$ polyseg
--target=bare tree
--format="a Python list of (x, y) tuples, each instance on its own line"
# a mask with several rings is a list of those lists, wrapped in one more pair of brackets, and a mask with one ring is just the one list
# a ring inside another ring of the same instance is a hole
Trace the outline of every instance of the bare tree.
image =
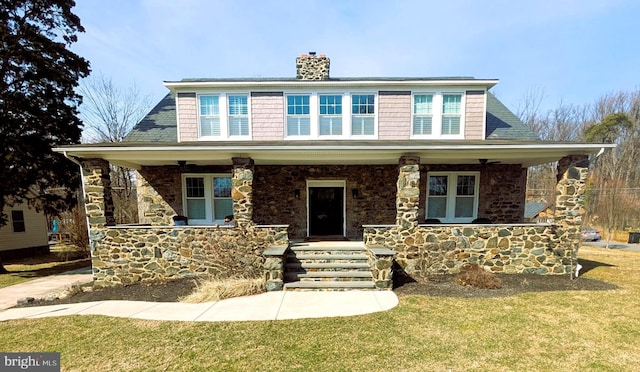
[[(81, 82), (79, 92), (83, 97), (80, 116), (86, 127), (85, 136), (88, 142), (121, 142), (136, 124), (142, 119), (152, 106), (151, 96), (142, 94), (134, 83), (130, 88), (123, 90), (117, 87), (109, 77), (99, 74)], [(114, 211), (116, 223), (130, 223), (138, 221), (135, 188), (132, 171), (126, 168), (112, 166), (111, 174), (115, 203), (118, 208)]]

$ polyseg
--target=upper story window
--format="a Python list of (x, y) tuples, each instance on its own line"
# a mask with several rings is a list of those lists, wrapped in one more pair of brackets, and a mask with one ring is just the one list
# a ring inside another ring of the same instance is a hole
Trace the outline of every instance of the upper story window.
[(311, 134), (310, 99), (310, 95), (289, 95), (286, 97), (287, 101), (287, 114), (286, 118), (287, 132), (287, 136), (308, 136)]
[(461, 104), (462, 94), (443, 94), (442, 117), (442, 135), (460, 135), (461, 113)]
[(342, 135), (342, 95), (319, 95), (319, 133), (321, 136), (332, 135)]
[(413, 126), (412, 135), (432, 135), (433, 111), (433, 94), (421, 94), (419, 95), (414, 95), (413, 110)]
[(358, 94), (351, 95), (352, 101), (351, 105), (352, 109), (352, 126), (351, 135), (375, 135), (375, 95), (371, 94), (362, 95)]
[(246, 95), (227, 96), (228, 106), (228, 114), (229, 136), (249, 136), (248, 98)]
[(435, 218), (445, 222), (465, 223), (470, 222), (477, 217), (479, 185), (479, 172), (430, 172), (428, 175), (428, 188), (426, 202), (426, 218)]
[(424, 93), (419, 92), (413, 93), (412, 128), (411, 136), (415, 138), (452, 138), (461, 139), (464, 134), (464, 101), (462, 93), (437, 91)]
[(217, 136), (221, 136), (220, 119), (220, 113), (219, 96), (200, 96), (200, 137)]
[(221, 94), (217, 95), (199, 95), (199, 139), (211, 139), (215, 140), (224, 139), (246, 138), (250, 136), (249, 103), (248, 94), (234, 94), (232, 95)]
[(231, 196), (232, 183), (230, 175), (204, 174), (186, 174), (183, 179), (183, 185), (184, 213), (189, 219), (189, 224), (202, 224), (223, 223), (225, 217), (233, 214), (233, 204)]

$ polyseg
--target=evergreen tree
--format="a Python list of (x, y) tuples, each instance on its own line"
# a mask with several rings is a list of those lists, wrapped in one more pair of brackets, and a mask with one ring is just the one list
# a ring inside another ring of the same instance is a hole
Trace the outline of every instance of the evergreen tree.
[[(6, 225), (8, 219), (3, 207), (13, 205), (17, 202), (26, 202), (40, 210), (51, 212), (63, 209), (73, 201), (73, 193), (79, 185), (79, 168), (61, 155), (52, 152), (52, 147), (80, 142), (82, 122), (77, 117), (81, 97), (74, 91), (80, 79), (89, 75), (89, 62), (67, 49), (77, 40), (76, 34), (84, 31), (79, 19), (71, 10), (76, 2), (72, 0), (0, 0), (0, 175), (0, 226)], [(59, 187), (70, 191), (65, 195), (46, 193), (47, 188)]]

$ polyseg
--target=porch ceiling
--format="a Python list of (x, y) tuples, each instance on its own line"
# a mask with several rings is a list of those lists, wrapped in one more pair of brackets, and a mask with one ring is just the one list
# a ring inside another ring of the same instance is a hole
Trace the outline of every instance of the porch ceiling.
[(184, 161), (188, 164), (201, 165), (232, 165), (232, 157), (250, 157), (259, 165), (397, 164), (400, 157), (408, 155), (420, 157), (421, 164), (479, 164), (479, 159), (486, 159), (490, 162), (498, 162), (502, 164), (520, 164), (525, 167), (552, 162), (568, 155), (587, 155), (597, 153), (602, 149), (616, 147), (610, 144), (563, 143), (551, 142), (529, 141), (406, 141), (265, 141), (243, 142), (197, 142), (170, 144), (162, 143), (112, 143), (77, 145), (55, 148), (54, 151), (76, 158), (102, 158), (113, 164), (135, 169), (145, 166), (176, 165), (178, 161)]

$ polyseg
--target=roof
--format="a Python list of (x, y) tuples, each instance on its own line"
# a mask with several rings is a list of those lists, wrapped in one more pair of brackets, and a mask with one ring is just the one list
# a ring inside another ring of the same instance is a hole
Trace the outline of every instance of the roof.
[(488, 92), (487, 95), (486, 133), (486, 139), (507, 139), (530, 140), (540, 140), (529, 127), (528, 127), (500, 101), (492, 93)]
[(479, 159), (487, 159), (490, 163), (511, 164), (525, 167), (552, 162), (568, 155), (585, 155), (594, 154), (603, 148), (616, 147), (612, 144), (574, 143), (535, 141), (493, 140), (399, 140), (392, 141), (322, 140), (303, 140), (285, 141), (204, 141), (172, 143), (152, 142), (129, 142), (75, 145), (55, 148), (54, 151), (78, 158), (99, 158), (107, 160), (113, 164), (135, 169), (145, 166), (174, 165), (179, 161), (185, 161), (189, 164), (202, 165), (230, 165), (233, 157), (250, 157), (259, 165), (278, 165), (295, 164), (299, 165), (364, 164), (397, 164), (400, 157), (405, 155), (418, 156), (421, 164), (475, 164), (478, 168), (484, 166)]
[(177, 117), (176, 113), (175, 100), (169, 93), (136, 125), (124, 139), (125, 142), (177, 142)]
[[(145, 117), (141, 122), (137, 124), (125, 138), (124, 142), (177, 142), (177, 127), (175, 99), (168, 93)], [(511, 140), (538, 140), (534, 133), (515, 115), (491, 93), (487, 93), (487, 139), (498, 140), (504, 139)]]
[(525, 204), (524, 217), (525, 218), (533, 218), (537, 216), (537, 215), (548, 207), (550, 206), (550, 204), (545, 202), (528, 202)]

